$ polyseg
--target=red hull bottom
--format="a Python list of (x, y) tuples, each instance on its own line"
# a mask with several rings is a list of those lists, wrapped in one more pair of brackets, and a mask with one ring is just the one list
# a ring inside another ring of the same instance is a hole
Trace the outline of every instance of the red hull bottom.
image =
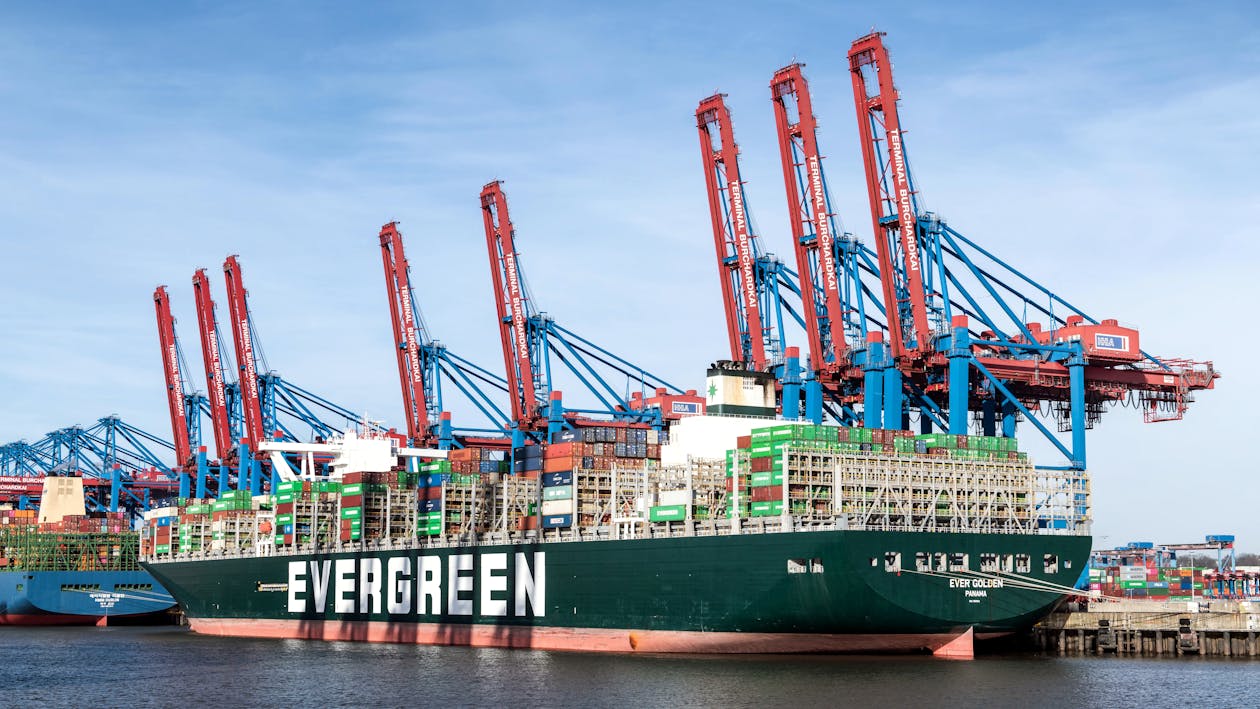
[(938, 634), (810, 634), (706, 632), (436, 624), (399, 624), (376, 621), (310, 621), (254, 619), (189, 619), (192, 631), (208, 635), (339, 641), (383, 642), (413, 644), (513, 648), (580, 652), (732, 654), (834, 653), (892, 653), (929, 652), (951, 659), (969, 659), (973, 657), (973, 634), (970, 627), (960, 633)]
[(156, 617), (158, 614), (144, 614), (101, 616), (93, 616), (45, 613), (39, 614), (0, 614), (0, 626), (89, 626), (106, 627), (116, 622), (126, 622), (152, 615)]
[(0, 616), (0, 626), (64, 626), (75, 625), (82, 626), (101, 625), (100, 621), (105, 617), (49, 614), (26, 614), (20, 615), (6, 614)]

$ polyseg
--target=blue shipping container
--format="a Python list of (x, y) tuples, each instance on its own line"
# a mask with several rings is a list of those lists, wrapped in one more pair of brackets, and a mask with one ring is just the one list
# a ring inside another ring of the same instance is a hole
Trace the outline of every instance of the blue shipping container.
[(441, 511), (441, 499), (429, 499), (427, 500), (420, 500), (418, 504), (418, 511), (422, 513), (434, 512)]
[(440, 487), (444, 484), (449, 481), (449, 474), (436, 473), (424, 474), (419, 475), (418, 487)]
[(572, 526), (572, 514), (556, 515), (543, 517), (542, 522), (543, 528), (559, 528)]
[(542, 486), (547, 487), (552, 486), (572, 484), (573, 478), (572, 471), (562, 471), (564, 472), (545, 473), (541, 476)]
[(173, 517), (158, 517), (157, 520), (157, 527), (164, 527), (171, 526)]
[(489, 460), (482, 460), (479, 465), (479, 472), (484, 473), (492, 473), (499, 472), (499, 461)]

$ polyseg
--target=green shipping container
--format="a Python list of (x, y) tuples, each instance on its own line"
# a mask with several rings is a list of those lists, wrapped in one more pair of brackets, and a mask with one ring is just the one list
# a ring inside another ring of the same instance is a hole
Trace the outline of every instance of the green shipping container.
[(573, 495), (573, 485), (561, 485), (563, 486), (546, 487), (542, 488), (542, 496), (543, 500), (561, 500), (572, 499)]
[(670, 505), (668, 506), (654, 506), (649, 509), (649, 521), (653, 522), (686, 520), (686, 505)]
[(346, 520), (361, 519), (362, 509), (361, 507), (354, 507), (352, 508), (345, 508), (341, 509), (340, 518)]
[(350, 483), (342, 486), (340, 492), (343, 497), (360, 495), (363, 493), (364, 487), (362, 483)]
[(779, 515), (783, 513), (783, 501), (764, 501), (762, 502), (753, 502), (750, 506), (750, 512), (751, 516), (766, 516)]
[(1146, 581), (1142, 581), (1122, 580), (1120, 585), (1122, 589), (1146, 589)]
[(784, 479), (782, 472), (758, 472), (750, 474), (749, 483), (749, 487), (763, 487), (782, 484)]
[(155, 547), (155, 552), (159, 554), (163, 554), (170, 553), (171, 549), (170, 550), (171, 544), (162, 544)]

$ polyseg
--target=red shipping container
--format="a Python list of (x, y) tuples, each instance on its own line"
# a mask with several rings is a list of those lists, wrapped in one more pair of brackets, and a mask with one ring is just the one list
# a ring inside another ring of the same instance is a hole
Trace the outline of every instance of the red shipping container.
[(350, 484), (364, 482), (364, 472), (348, 472), (343, 475), (341, 482), (344, 484)]
[(750, 489), (750, 495), (751, 501), (757, 502), (768, 501), (776, 501), (782, 499), (782, 486), (776, 485), (770, 486), (754, 487)]
[(544, 458), (574, 457), (584, 455), (583, 444), (580, 442), (560, 442), (551, 444), (544, 452)]
[[(733, 492), (735, 489), (736, 477), (728, 477), (726, 480), (726, 488), (728, 492)], [(742, 478), (739, 481), (739, 490), (743, 491), (748, 489), (747, 480)]]
[(343, 496), (341, 499), (341, 506), (343, 509), (348, 508), (355, 508), (362, 507), (363, 501), (363, 496), (361, 495), (347, 496)]
[(736, 444), (737, 442), (737, 448), (742, 449), (751, 449), (751, 435), (737, 437)]
[(776, 459), (767, 457), (765, 458), (752, 458), (750, 461), (750, 468), (751, 472), (770, 472)]
[(429, 486), (431, 487), (419, 488), (419, 495), (420, 499), (428, 500), (441, 499), (442, 493), (442, 488), (439, 486)]
[(517, 528), (522, 531), (525, 531), (537, 529), (538, 518), (535, 516), (529, 515), (531, 516), (523, 516), (518, 519), (518, 524)]

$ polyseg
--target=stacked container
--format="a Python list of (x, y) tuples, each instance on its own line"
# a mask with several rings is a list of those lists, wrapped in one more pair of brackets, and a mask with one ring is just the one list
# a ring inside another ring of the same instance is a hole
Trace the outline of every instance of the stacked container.
[[(541, 525), (543, 529), (565, 528), (573, 526), (574, 508), (574, 473), (572, 469), (566, 470), (562, 468), (553, 472), (548, 471), (548, 467), (553, 464), (548, 460), (544, 460), (544, 471), (541, 476)], [(574, 444), (562, 443), (553, 445), (548, 451), (549, 456), (553, 449)]]

